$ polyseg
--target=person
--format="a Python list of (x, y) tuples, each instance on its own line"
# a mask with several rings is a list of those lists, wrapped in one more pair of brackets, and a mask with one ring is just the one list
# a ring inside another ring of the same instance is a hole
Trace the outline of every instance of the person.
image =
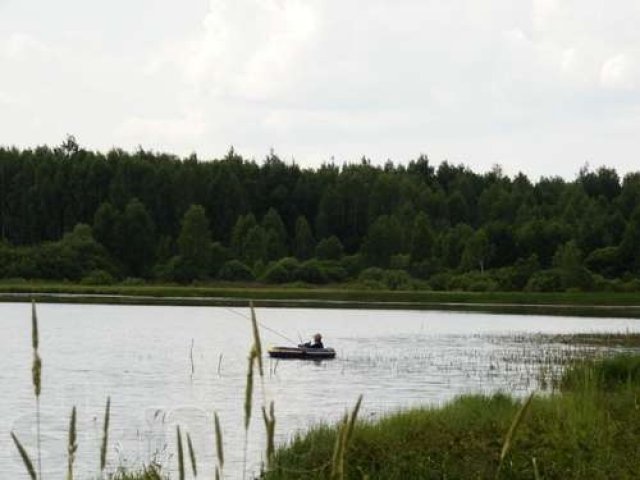
[(324, 346), (322, 342), (322, 336), (320, 333), (316, 333), (313, 337), (313, 342), (307, 342), (303, 344), (299, 345), (300, 346), (306, 348), (324, 348)]

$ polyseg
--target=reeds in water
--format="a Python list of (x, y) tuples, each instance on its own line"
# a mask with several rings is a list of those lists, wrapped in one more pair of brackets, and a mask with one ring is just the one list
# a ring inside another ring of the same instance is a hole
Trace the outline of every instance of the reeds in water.
[(193, 446), (191, 438), (189, 433), (187, 431), (187, 443), (190, 461), (194, 478), (197, 478), (197, 462), (196, 457), (195, 450)]
[(100, 453), (100, 471), (103, 472), (106, 466), (107, 451), (108, 445), (109, 426), (110, 420), (110, 397), (108, 397), (106, 405), (103, 426), (103, 434)]
[(71, 413), (69, 429), (68, 438), (68, 463), (67, 480), (73, 480), (73, 466), (77, 449), (76, 422), (76, 407), (74, 406)]
[(262, 410), (265, 425), (267, 442), (266, 443), (266, 451), (267, 467), (272, 469), (275, 456), (275, 428), (276, 420), (274, 410), (274, 402), (270, 401), (269, 412), (263, 405)]
[(217, 456), (218, 464), (215, 469), (215, 476), (216, 480), (223, 476), (224, 458), (224, 452), (222, 431), (217, 413), (214, 413), (214, 423), (216, 443), (216, 452)]
[(36, 416), (37, 438), (37, 449), (38, 475), (41, 480), (42, 478), (41, 442), (40, 396), (41, 392), (42, 368), (42, 361), (38, 351), (39, 343), (38, 323), (35, 300), (32, 300), (32, 345), (33, 353), (32, 376), (32, 382), (34, 387), (34, 391), (36, 399)]
[(185, 478), (184, 456), (182, 440), (181, 433), (179, 425), (177, 427), (176, 425), (177, 441), (178, 464), (179, 474), (179, 479), (184, 480)]
[(31, 479), (32, 480), (37, 480), (36, 473), (32, 462), (26, 450), (21, 443), (15, 434), (11, 431), (11, 436), (21, 457), (27, 471)]

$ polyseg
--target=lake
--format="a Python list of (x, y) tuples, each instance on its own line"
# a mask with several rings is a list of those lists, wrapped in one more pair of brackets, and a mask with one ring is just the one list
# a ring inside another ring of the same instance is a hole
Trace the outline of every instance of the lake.
[[(191, 434), (202, 476), (210, 478), (214, 463), (213, 414), (215, 409), (222, 423), (225, 447), (225, 471), (227, 478), (241, 478), (244, 440), (243, 412), (248, 354), (252, 341), (248, 308), (39, 304), (38, 309), (43, 377), (41, 404), (42, 430), (42, 461), (45, 478), (61, 478), (66, 470), (66, 443), (70, 411), (75, 404), (78, 414), (77, 478), (97, 476), (102, 425), (106, 397), (111, 396), (112, 407), (108, 463), (110, 471), (120, 465), (137, 466), (155, 459), (169, 469), (175, 468), (175, 424)], [(499, 391), (522, 395), (538, 387), (540, 369), (557, 370), (565, 359), (590, 349), (556, 343), (535, 334), (548, 334), (640, 331), (640, 321), (630, 319), (584, 318), (427, 311), (311, 309), (256, 309), (264, 344), (291, 345), (282, 336), (296, 343), (320, 330), (326, 345), (338, 350), (338, 359), (316, 363), (296, 360), (274, 362), (265, 357), (264, 389), (256, 375), (253, 417), (249, 431), (248, 468), (255, 473), (262, 458), (264, 429), (260, 408), (264, 399), (275, 402), (277, 442), (281, 443), (316, 423), (336, 421), (363, 394), (362, 418), (373, 418), (414, 405), (437, 405), (464, 393), (489, 393)], [(8, 433), (14, 430), (35, 460), (35, 404), (31, 382), (31, 335), (30, 304), (0, 303), (2, 367), (0, 371), (0, 470), (3, 478), (28, 478)]]

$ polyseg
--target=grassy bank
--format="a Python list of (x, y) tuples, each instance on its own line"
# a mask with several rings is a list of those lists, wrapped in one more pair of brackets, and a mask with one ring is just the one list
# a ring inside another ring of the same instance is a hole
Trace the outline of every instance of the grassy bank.
[(42, 302), (68, 302), (89, 303), (233, 306), (246, 304), (248, 299), (253, 299), (261, 306), (284, 307), (444, 309), (516, 313), (640, 317), (640, 295), (633, 293), (601, 292), (573, 292), (551, 293), (516, 292), (451, 292), (368, 290), (348, 285), (334, 285), (325, 287), (265, 286), (254, 284), (162, 285), (116, 285), (94, 286), (64, 283), (34, 282), (0, 282), (0, 301), (26, 301), (33, 297)]
[[(359, 423), (355, 428), (347, 455), (347, 469), (345, 477), (351, 479), (467, 479), (471, 478), (554, 479), (612, 479), (637, 478), (640, 455), (637, 445), (640, 434), (640, 416), (638, 412), (638, 396), (640, 392), (640, 357), (623, 356), (591, 364), (585, 364), (569, 369), (561, 382), (562, 393), (534, 398), (511, 439), (511, 447), (497, 476), (498, 468), (506, 434), (521, 407), (521, 403), (506, 395), (482, 396), (465, 396), (441, 408), (411, 410), (393, 415), (376, 422)], [(267, 475), (266, 479), (328, 479), (337, 430), (330, 426), (320, 426), (295, 439), (276, 453), (276, 469)]]

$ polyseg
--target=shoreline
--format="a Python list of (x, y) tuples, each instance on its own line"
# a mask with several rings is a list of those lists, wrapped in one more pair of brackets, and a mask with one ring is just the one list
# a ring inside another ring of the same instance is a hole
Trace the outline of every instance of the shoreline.
[(54, 285), (40, 284), (0, 285), (0, 302), (27, 302), (33, 299), (41, 303), (67, 303), (129, 305), (204, 306), (225, 306), (230, 307), (247, 306), (251, 299), (257, 307), (282, 308), (319, 308), (413, 310), (441, 310), (479, 312), (502, 314), (516, 314), (629, 318), (640, 318), (640, 295), (633, 294), (601, 292), (587, 293), (549, 293), (501, 292), (484, 293), (465, 292), (397, 291), (376, 291), (341, 289), (235, 287), (141, 286), (91, 286), (59, 284)]

